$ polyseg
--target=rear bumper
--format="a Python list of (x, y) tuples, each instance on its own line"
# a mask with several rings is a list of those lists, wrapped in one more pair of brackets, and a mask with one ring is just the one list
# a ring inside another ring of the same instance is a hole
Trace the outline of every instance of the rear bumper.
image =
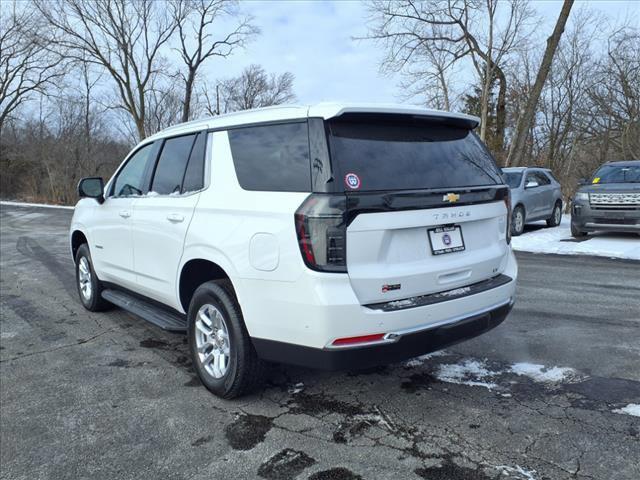
[(619, 209), (597, 208), (592, 208), (588, 202), (577, 202), (572, 206), (571, 217), (571, 222), (573, 226), (579, 230), (588, 232), (599, 231), (624, 232), (640, 232), (640, 208)]
[(254, 339), (253, 342), (259, 356), (264, 360), (326, 370), (362, 369), (401, 361), (442, 349), (487, 332), (503, 322), (513, 306), (513, 301), (461, 318), (456, 318), (438, 325), (404, 333), (400, 332), (393, 342), (381, 344), (341, 349), (322, 349), (265, 339)]
[[(264, 353), (265, 358), (274, 359), (274, 354), (269, 352), (268, 345), (281, 345), (284, 351), (290, 345), (309, 348), (308, 352), (354, 348), (355, 345), (335, 347), (334, 343), (337, 339), (384, 334), (405, 334), (409, 332), (420, 332), (440, 327), (447, 323), (456, 322), (514, 302), (518, 266), (510, 248), (503, 260), (501, 273), (511, 281), (492, 283), (488, 289), (476, 288), (472, 285), (458, 289), (462, 295), (455, 295), (450, 291), (446, 296), (439, 294), (413, 298), (416, 302), (408, 308), (388, 309), (375, 305), (362, 306), (351, 287), (349, 276), (342, 274), (326, 274), (308, 270), (295, 282), (272, 282), (256, 279), (233, 279), (247, 329), (257, 349)], [(287, 354), (278, 355), (279, 360), (288, 363)], [(404, 306), (405, 302), (396, 302)]]

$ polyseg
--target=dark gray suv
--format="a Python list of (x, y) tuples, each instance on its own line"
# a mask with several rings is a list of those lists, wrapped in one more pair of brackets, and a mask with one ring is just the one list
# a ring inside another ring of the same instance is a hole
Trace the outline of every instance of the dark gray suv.
[(585, 236), (587, 232), (602, 231), (625, 232), (636, 232), (640, 234), (640, 160), (609, 162), (602, 165), (588, 181), (582, 182), (582, 186), (576, 192), (571, 211), (571, 234), (576, 238)]

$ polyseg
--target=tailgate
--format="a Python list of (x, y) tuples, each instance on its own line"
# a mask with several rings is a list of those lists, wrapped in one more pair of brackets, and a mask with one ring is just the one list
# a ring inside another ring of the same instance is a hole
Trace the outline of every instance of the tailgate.
[[(503, 200), (489, 203), (462, 206), (359, 214), (347, 228), (347, 268), (351, 284), (361, 305), (400, 299), (448, 290), (478, 282), (497, 275), (504, 270), (509, 247), (506, 242), (507, 209)], [(443, 226), (459, 226), (464, 244), (464, 250), (434, 255), (427, 230)]]

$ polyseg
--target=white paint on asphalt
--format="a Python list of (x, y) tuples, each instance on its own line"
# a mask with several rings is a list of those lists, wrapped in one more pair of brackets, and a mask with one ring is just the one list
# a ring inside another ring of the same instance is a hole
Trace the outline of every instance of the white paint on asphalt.
[(634, 234), (601, 233), (589, 234), (586, 240), (576, 242), (571, 235), (570, 228), (570, 215), (564, 215), (560, 226), (552, 228), (543, 228), (527, 232), (517, 237), (512, 237), (512, 245), (514, 250), (538, 253), (575, 255), (587, 255), (640, 260), (640, 238)]
[(27, 203), (23, 202), (5, 201), (0, 201), (0, 205), (23, 207), (51, 208), (60, 209), (68, 209), (72, 210), (76, 207), (72, 206), (53, 205), (49, 204)]
[(513, 364), (510, 368), (511, 372), (521, 376), (526, 376), (539, 383), (555, 383), (568, 381), (580, 377), (574, 369), (565, 367), (546, 367), (543, 365), (523, 362)]
[(628, 405), (619, 409), (612, 410), (613, 413), (632, 415), (633, 416), (640, 417), (640, 404), (628, 404)]

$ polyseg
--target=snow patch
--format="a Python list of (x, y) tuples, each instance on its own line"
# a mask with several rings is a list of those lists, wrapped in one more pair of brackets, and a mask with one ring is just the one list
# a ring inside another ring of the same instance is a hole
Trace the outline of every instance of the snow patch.
[(448, 355), (444, 350), (440, 350), (423, 355), (409, 360), (404, 363), (404, 366), (409, 367), (417, 367), (422, 365), (428, 360), (432, 358)]
[(628, 405), (619, 409), (615, 409), (611, 411), (614, 413), (621, 414), (633, 415), (632, 416), (640, 417), (640, 404), (628, 404)]
[(291, 394), (296, 394), (302, 392), (304, 388), (304, 383), (300, 382), (294, 385), (289, 387), (288, 392)]
[(640, 243), (636, 234), (607, 234), (603, 233), (591, 234), (583, 241), (576, 242), (571, 235), (570, 228), (570, 215), (564, 215), (560, 226), (552, 228), (541, 228), (534, 231), (530, 231), (512, 239), (512, 246), (514, 250), (525, 251), (536, 253), (545, 253), (575, 255), (588, 255), (640, 260)]
[(546, 367), (543, 365), (523, 362), (514, 364), (510, 368), (511, 372), (517, 375), (528, 377), (537, 382), (544, 383), (556, 383), (574, 379), (580, 377), (575, 370), (571, 368), (561, 367)]
[(499, 470), (501, 474), (510, 477), (513, 475), (518, 475), (513, 478), (520, 478), (524, 480), (536, 480), (536, 477), (533, 475), (537, 472), (534, 470), (527, 470), (522, 467), (518, 465), (514, 467), (504, 465), (501, 465), (494, 467)]
[(388, 305), (392, 308), (406, 308), (415, 305), (415, 301), (412, 297), (408, 299), (398, 300), (389, 302)]
[(490, 390), (499, 387), (496, 383), (490, 382), (485, 380), (495, 377), (496, 373), (487, 369), (484, 363), (476, 360), (465, 360), (464, 362), (456, 364), (446, 364), (440, 365), (439, 369), (436, 375), (438, 379), (445, 382), (486, 388)]
[(447, 291), (446, 291), (436, 294), (436, 296), (443, 297), (456, 296), (463, 295), (471, 291), (471, 287), (462, 287), (460, 288), (455, 289)]

